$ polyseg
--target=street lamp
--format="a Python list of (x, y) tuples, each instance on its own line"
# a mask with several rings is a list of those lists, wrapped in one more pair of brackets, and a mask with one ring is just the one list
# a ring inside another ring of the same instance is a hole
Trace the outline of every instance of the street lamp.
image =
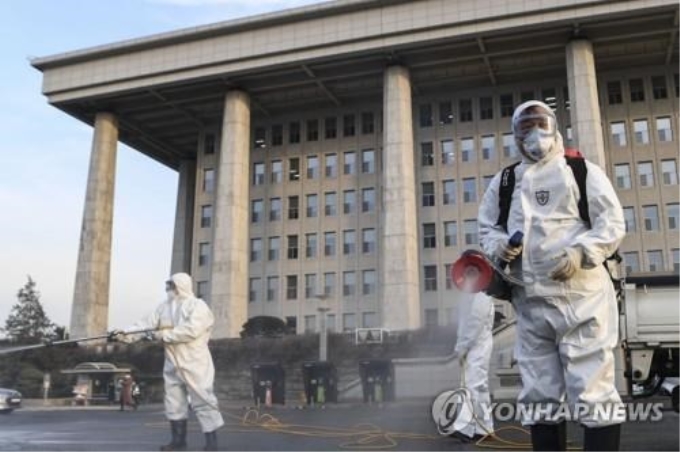
[[(326, 317), (326, 313), (331, 310), (329, 307), (324, 306), (320, 306), (316, 308), (320, 315), (320, 330), (319, 353), (319, 361), (327, 361), (327, 338), (328, 340), (327, 332)], [(322, 301), (326, 300), (329, 297), (325, 294), (319, 294), (314, 297)]]

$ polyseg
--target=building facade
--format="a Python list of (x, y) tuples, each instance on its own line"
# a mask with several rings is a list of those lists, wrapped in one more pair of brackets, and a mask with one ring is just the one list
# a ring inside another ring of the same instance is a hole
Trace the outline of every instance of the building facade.
[(209, 302), (218, 320), (214, 337), (236, 337), (248, 316), (269, 315), (283, 318), (299, 332), (316, 331), (320, 314), (334, 331), (376, 326), (398, 331), (453, 323), (458, 295), (449, 279), (450, 267), (463, 250), (477, 246), (477, 208), (486, 187), (495, 173), (518, 159), (509, 121), (515, 106), (528, 99), (541, 99), (555, 110), (566, 145), (576, 147), (609, 173), (624, 207), (628, 232), (621, 249), (629, 273), (677, 273), (680, 267), (678, 188), (678, 4), (671, 1), (556, 1), (552, 2), (394, 1), (339, 1), (34, 60), (33, 65), (44, 72), (44, 91), (51, 103), (95, 127), (72, 318), (72, 334), (90, 335), (105, 332), (116, 146), (120, 140), (179, 172), (172, 270), (192, 273), (198, 294)]

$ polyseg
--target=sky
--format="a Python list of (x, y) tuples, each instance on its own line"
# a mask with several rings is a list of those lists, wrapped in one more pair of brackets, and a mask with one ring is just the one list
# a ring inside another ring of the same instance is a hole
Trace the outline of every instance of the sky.
[[(69, 325), (87, 174), (93, 132), (91, 128), (48, 104), (41, 92), (42, 74), (30, 65), (31, 59), (174, 30), (292, 8), (320, 2), (313, 0), (1, 0), (0, 5), (0, 102), (0, 157), (0, 328), (4, 326), (12, 307), (17, 304), (17, 293), (26, 283), (29, 275), (36, 282), (42, 304), (49, 318), (58, 325)], [(109, 316), (109, 328), (126, 326), (145, 315), (164, 299), (164, 281), (169, 277), (178, 173), (119, 143), (116, 174)]]

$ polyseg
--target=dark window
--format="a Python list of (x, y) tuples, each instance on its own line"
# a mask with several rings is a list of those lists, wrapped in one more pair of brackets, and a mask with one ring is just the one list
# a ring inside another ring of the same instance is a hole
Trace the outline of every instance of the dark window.
[(296, 121), (295, 122), (291, 122), (289, 125), (289, 143), (294, 144), (299, 143), (300, 141), (300, 123)]
[(420, 127), (432, 127), (433, 123), (433, 119), (432, 106), (431, 104), (421, 104), (419, 107), (419, 123)]
[(640, 102), (645, 100), (643, 80), (641, 79), (632, 79), (629, 81), (630, 97), (631, 102)]
[(460, 122), (473, 122), (472, 99), (461, 99), (459, 102), (459, 116)]
[(533, 91), (522, 91), (520, 94), (520, 103), (523, 103), (535, 99)]
[(288, 212), (288, 219), (298, 219), (299, 217), (299, 197), (297, 196), (289, 196), (289, 200), (288, 205), (289, 205)]
[(423, 226), (423, 249), (432, 249), (436, 248), (436, 228), (434, 223), (424, 223)]
[(317, 141), (319, 137), (319, 126), (318, 121), (317, 119), (307, 120), (307, 141)]
[(421, 144), (421, 166), (434, 166), (434, 157), (433, 142), (425, 142)]
[(434, 182), (423, 182), (422, 185), (422, 206), (425, 207), (435, 206), (435, 197)]
[(479, 101), (480, 101), (480, 119), (485, 120), (493, 119), (493, 99), (490, 97), (481, 97)]
[(439, 121), (440, 125), (452, 124), (453, 120), (452, 103), (449, 101), (439, 103)]
[(425, 281), (424, 288), (425, 291), (437, 291), (437, 275), (436, 266), (432, 265), (424, 266), (424, 277)]
[(216, 142), (215, 135), (211, 133), (205, 135), (204, 142), (204, 154), (207, 155), (214, 154), (215, 152)]
[(513, 113), (514, 109), (514, 103), (512, 94), (506, 94), (500, 96), (500, 109), (501, 117), (511, 117)]
[(287, 275), (286, 292), (286, 298), (290, 300), (297, 299), (297, 275)]
[(272, 128), (272, 146), (279, 146), (283, 144), (283, 126), (281, 125), (273, 125)]
[(291, 181), (295, 181), (299, 180), (300, 176), (300, 165), (299, 158), (291, 158), (289, 161), (289, 180)]
[(255, 148), (265, 148), (266, 146), (266, 129), (263, 127), (256, 127), (254, 133), (254, 142), (253, 144)]
[(325, 138), (328, 139), (333, 139), (337, 137), (337, 118), (335, 117), (329, 117), (325, 118)]
[(362, 134), (374, 134), (374, 114), (371, 112), (365, 112), (361, 114), (362, 126)]
[(352, 114), (348, 114), (343, 116), (343, 136), (348, 137), (355, 135), (355, 116)]
[(620, 81), (612, 81), (607, 83), (607, 89), (608, 101), (609, 105), (614, 105), (622, 103), (622, 92), (621, 85)]
[(298, 236), (296, 235), (289, 235), (288, 238), (288, 244), (287, 255), (288, 259), (297, 259), (298, 257)]
[(668, 96), (666, 84), (666, 78), (663, 76), (656, 76), (652, 78), (652, 86), (654, 99), (666, 99)]

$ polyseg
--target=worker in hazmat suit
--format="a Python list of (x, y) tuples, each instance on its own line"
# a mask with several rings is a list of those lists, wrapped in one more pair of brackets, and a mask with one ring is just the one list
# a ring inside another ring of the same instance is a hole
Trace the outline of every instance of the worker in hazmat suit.
[[(517, 106), (512, 119), (513, 132), (522, 160), (514, 169), (514, 182), (508, 215), (504, 222), (500, 215), (499, 194), (509, 179), (498, 173), (488, 187), (479, 209), (480, 245), (487, 254), (508, 263), (512, 275), (524, 279), (525, 287), (513, 286), (512, 300), (517, 316), (517, 339), (515, 353), (523, 385), (518, 402), (528, 408), (540, 406), (551, 410), (536, 410), (523, 418), (523, 424), (530, 425), (534, 450), (566, 450), (566, 423), (558, 410), (566, 397), (569, 408), (577, 405), (578, 420), (584, 427), (584, 450), (618, 450), (621, 424), (625, 420), (621, 409), (621, 399), (615, 387), (614, 349), (618, 340), (618, 316), (615, 289), (603, 262), (616, 251), (625, 234), (623, 212), (614, 190), (604, 171), (596, 165), (586, 161), (585, 193), (581, 193), (572, 163), (568, 164), (554, 113), (542, 102), (530, 101)], [(509, 246), (508, 239), (516, 230), (524, 233), (523, 248)], [(579, 210), (581, 196), (587, 203), (587, 209)], [(594, 407), (616, 407), (604, 413)]]
[(490, 409), (491, 405), (488, 374), (493, 345), (492, 332), (495, 315), (495, 310), (493, 299), (484, 293), (479, 293), (474, 295), (466, 294), (459, 300), (457, 341), (454, 352), (458, 358), (461, 368), (461, 385), (468, 390), (474, 415), (473, 420), (465, 425), (454, 425), (456, 432), (455, 436), (464, 441), (477, 440), (486, 435), (493, 433), (494, 427)]
[(185, 273), (176, 273), (166, 283), (167, 300), (157, 307), (155, 311), (145, 319), (124, 330), (114, 330), (109, 335), (111, 340), (129, 342), (141, 339), (142, 335), (125, 334), (125, 331), (137, 331), (147, 329), (159, 329), (152, 334), (165, 345), (165, 359), (163, 372), (165, 387), (164, 401), (166, 416), (170, 422), (172, 438), (170, 443), (160, 448), (164, 451), (186, 450), (187, 421), (189, 413), (189, 398), (206, 440), (205, 450), (217, 450), (217, 429), (224, 424), (213, 390), (214, 368), (212, 357), (208, 345), (214, 321), (213, 315), (206, 303), (193, 294), (191, 277)]

